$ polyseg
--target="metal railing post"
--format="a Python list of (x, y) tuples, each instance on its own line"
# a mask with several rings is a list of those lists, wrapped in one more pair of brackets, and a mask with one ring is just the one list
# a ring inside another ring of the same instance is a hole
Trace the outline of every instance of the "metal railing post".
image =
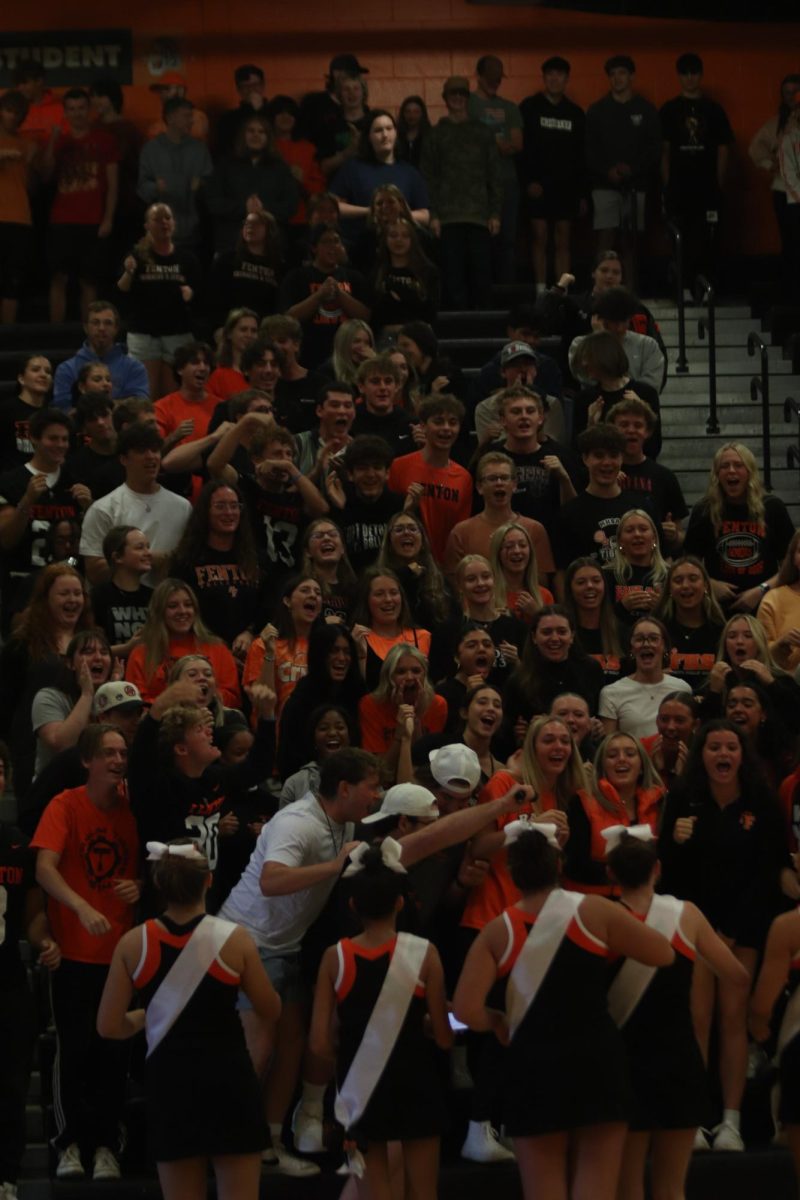
[(676, 288), (676, 300), (678, 327), (678, 356), (675, 369), (676, 374), (687, 374), (689, 370), (686, 351), (685, 306), (683, 275), (683, 245), (681, 231), (675, 222), (667, 221), (667, 228), (673, 238)]
[(760, 357), (760, 376), (754, 375), (750, 382), (751, 401), (758, 401), (760, 393), (762, 413), (762, 455), (764, 484), (768, 491), (772, 489), (771, 476), (771, 434), (769, 372), (769, 362), (767, 348), (758, 333), (754, 331), (748, 335), (747, 344), (748, 356), (753, 357), (758, 350)]
[(694, 293), (698, 303), (705, 303), (708, 316), (698, 319), (698, 336), (702, 339), (708, 338), (709, 398), (709, 412), (705, 430), (710, 436), (721, 433), (717, 415), (717, 387), (715, 305), (715, 289), (706, 276), (698, 275), (695, 282)]

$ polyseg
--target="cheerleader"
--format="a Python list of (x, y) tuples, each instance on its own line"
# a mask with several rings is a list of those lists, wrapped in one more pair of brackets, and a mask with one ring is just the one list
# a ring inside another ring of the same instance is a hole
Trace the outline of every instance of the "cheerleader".
[[(243, 990), (266, 1026), (271, 1029), (280, 1013), (280, 1002), (264, 971), (250, 936), (238, 926), (205, 914), (205, 897), (212, 879), (207, 860), (192, 841), (148, 842), (153, 883), (167, 905), (162, 916), (128, 931), (116, 946), (98, 1011), (97, 1028), (102, 1037), (126, 1040), (145, 1028), (147, 1040), (146, 1083), (148, 1137), (165, 1200), (206, 1200), (208, 1163), (213, 1167), (219, 1200), (258, 1200), (262, 1149), (268, 1144), (259, 1085), (246, 1046), (236, 1006), (239, 987)], [(128, 1011), (135, 990), (145, 1006)]]
[(475, 1031), (492, 1031), (509, 1049), (502, 1060), (502, 1091), (505, 1129), (512, 1138), (526, 1200), (614, 1200), (632, 1097), (620, 1035), (607, 1010), (606, 991), (608, 958), (622, 954), (651, 967), (669, 966), (675, 958), (668, 940), (605, 898), (565, 892), (558, 887), (559, 851), (554, 828), (539, 824), (535, 830), (520, 820), (507, 828), (509, 870), (522, 898), (483, 929), (469, 951), (453, 1000), (456, 1016)]
[(654, 1200), (677, 1200), (684, 1196), (684, 1185), (697, 1128), (707, 1123), (709, 1102), (705, 1067), (693, 1026), (690, 1002), (694, 960), (699, 955), (715, 975), (745, 995), (749, 977), (746, 971), (694, 904), (654, 893), (660, 874), (656, 842), (649, 824), (629, 826), (618, 825), (603, 829), (610, 880), (621, 889), (620, 902), (639, 920), (668, 938), (676, 955), (671, 967), (643, 970), (639, 964), (626, 959), (619, 964), (609, 991), (609, 1012), (623, 1035), (634, 1094), (634, 1107), (624, 1151), (617, 1200), (644, 1200), (645, 1162), (649, 1152), (651, 1160), (651, 1194)]
[(750, 1001), (749, 1022), (750, 1032), (757, 1042), (766, 1042), (770, 1036), (770, 1019), (779, 997), (788, 989), (790, 993), (777, 1037), (779, 1097), (777, 1116), (785, 1132), (797, 1174), (800, 1179), (800, 986), (800, 907), (776, 917), (770, 929), (758, 980)]
[[(390, 1200), (388, 1142), (402, 1142), (406, 1193), (420, 1200), (436, 1200), (440, 1138), (446, 1119), (444, 1091), (435, 1046), (448, 1050), (453, 1041), (446, 1008), (443, 970), (437, 950), (426, 940), (396, 931), (396, 918), (403, 906), (402, 890), (406, 871), (400, 860), (401, 846), (390, 837), (379, 846), (358, 846), (344, 875), (351, 880), (351, 904), (364, 929), (354, 939), (344, 939), (325, 951), (318, 976), (309, 1041), (309, 1052), (329, 1062), (336, 1059), (337, 1097), (334, 1112), (346, 1131), (349, 1172), (359, 1178), (358, 1194), (373, 1200)], [(338, 1022), (338, 1051), (334, 1050), (333, 1018)], [(427, 1015), (433, 1040), (426, 1034)]]

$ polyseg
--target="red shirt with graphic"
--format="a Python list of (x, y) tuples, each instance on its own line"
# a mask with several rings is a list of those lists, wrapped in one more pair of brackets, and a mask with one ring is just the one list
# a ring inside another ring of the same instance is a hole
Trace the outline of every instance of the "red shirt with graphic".
[(117, 881), (138, 879), (139, 840), (136, 823), (129, 807), (127, 794), (122, 793), (117, 804), (111, 809), (100, 809), (90, 800), (87, 787), (64, 790), (54, 797), (43, 813), (31, 843), (33, 849), (48, 849), (59, 855), (58, 870), (68, 886), (108, 919), (111, 927), (107, 933), (95, 936), (87, 932), (74, 912), (65, 905), (47, 897), (48, 915), (53, 935), (66, 959), (87, 963), (108, 964), (119, 939), (134, 924), (134, 906), (122, 901), (113, 889)]
[(83, 137), (77, 138), (71, 133), (62, 133), (54, 148), (56, 191), (50, 218), (52, 224), (69, 224), (100, 225), (104, 217), (108, 184), (106, 167), (119, 162), (119, 152), (117, 143), (113, 136), (101, 129), (91, 128)]

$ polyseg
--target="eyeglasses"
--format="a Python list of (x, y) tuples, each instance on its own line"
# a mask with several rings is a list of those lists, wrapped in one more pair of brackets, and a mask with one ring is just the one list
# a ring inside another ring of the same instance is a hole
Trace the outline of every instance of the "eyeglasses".
[(340, 533), (336, 530), (317, 530), (309, 535), (309, 541), (316, 541), (326, 539), (340, 540)]
[(659, 633), (653, 633), (649, 634), (640, 634), (634, 635), (631, 639), (631, 645), (643, 646), (646, 645), (651, 644), (655, 645), (662, 641), (662, 635)]
[(486, 475), (482, 476), (479, 482), (493, 484), (505, 484), (513, 482), (513, 476), (507, 475)]
[(244, 506), (239, 502), (217, 502), (210, 505), (211, 511), (242, 511)]
[(392, 529), (392, 534), (400, 534), (407, 533), (416, 534), (420, 531), (417, 526), (408, 524), (404, 525), (396, 524)]

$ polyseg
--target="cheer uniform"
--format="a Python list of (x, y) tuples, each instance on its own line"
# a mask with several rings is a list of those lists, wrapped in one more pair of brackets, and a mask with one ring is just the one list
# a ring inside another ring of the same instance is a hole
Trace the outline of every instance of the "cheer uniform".
[[(446, 1110), (440, 1055), (431, 1039), (424, 1034), (423, 1023), (427, 1011), (424, 986), (418, 983), (396, 1041), (384, 1069), (363, 1113), (352, 1132), (368, 1141), (406, 1140), (438, 1137), (446, 1126)], [(337, 942), (338, 972), (335, 987), (340, 1025), (337, 1064), (337, 1081), (341, 1087), (358, 1049), (387, 975), (396, 944), (396, 936), (390, 942), (371, 948), (362, 946), (347, 938)]]
[[(218, 955), (167, 1033), (146, 1062), (147, 1126), (151, 1153), (158, 1163), (200, 1156), (238, 1155), (259, 1153), (267, 1144), (260, 1089), (247, 1048), (236, 1007), (240, 976), (227, 967)], [(199, 923), (204, 919), (204, 914), (181, 926), (165, 916), (142, 925), (142, 955), (132, 979), (146, 1008)]]
[[(601, 1123), (627, 1121), (633, 1102), (621, 1037), (608, 1013), (606, 998), (608, 947), (587, 930), (578, 914), (572, 919), (535, 996), (515, 1032), (503, 1060), (501, 1086), (504, 1128), (511, 1137), (529, 1137)], [(515, 906), (503, 912), (509, 940), (498, 966), (498, 978), (508, 978), (537, 918)]]
[[(671, 966), (657, 969), (639, 1002), (621, 1030), (627, 1053), (635, 1104), (630, 1124), (631, 1131), (667, 1130), (691, 1128), (707, 1124), (709, 1119), (709, 1102), (706, 1070), (693, 1027), (690, 1004), (691, 986), (696, 949), (683, 932), (679, 918), (676, 930), (670, 942), (676, 956)], [(621, 958), (614, 968), (615, 977), (626, 960)], [(646, 917), (637, 913), (631, 915), (644, 922)]]

